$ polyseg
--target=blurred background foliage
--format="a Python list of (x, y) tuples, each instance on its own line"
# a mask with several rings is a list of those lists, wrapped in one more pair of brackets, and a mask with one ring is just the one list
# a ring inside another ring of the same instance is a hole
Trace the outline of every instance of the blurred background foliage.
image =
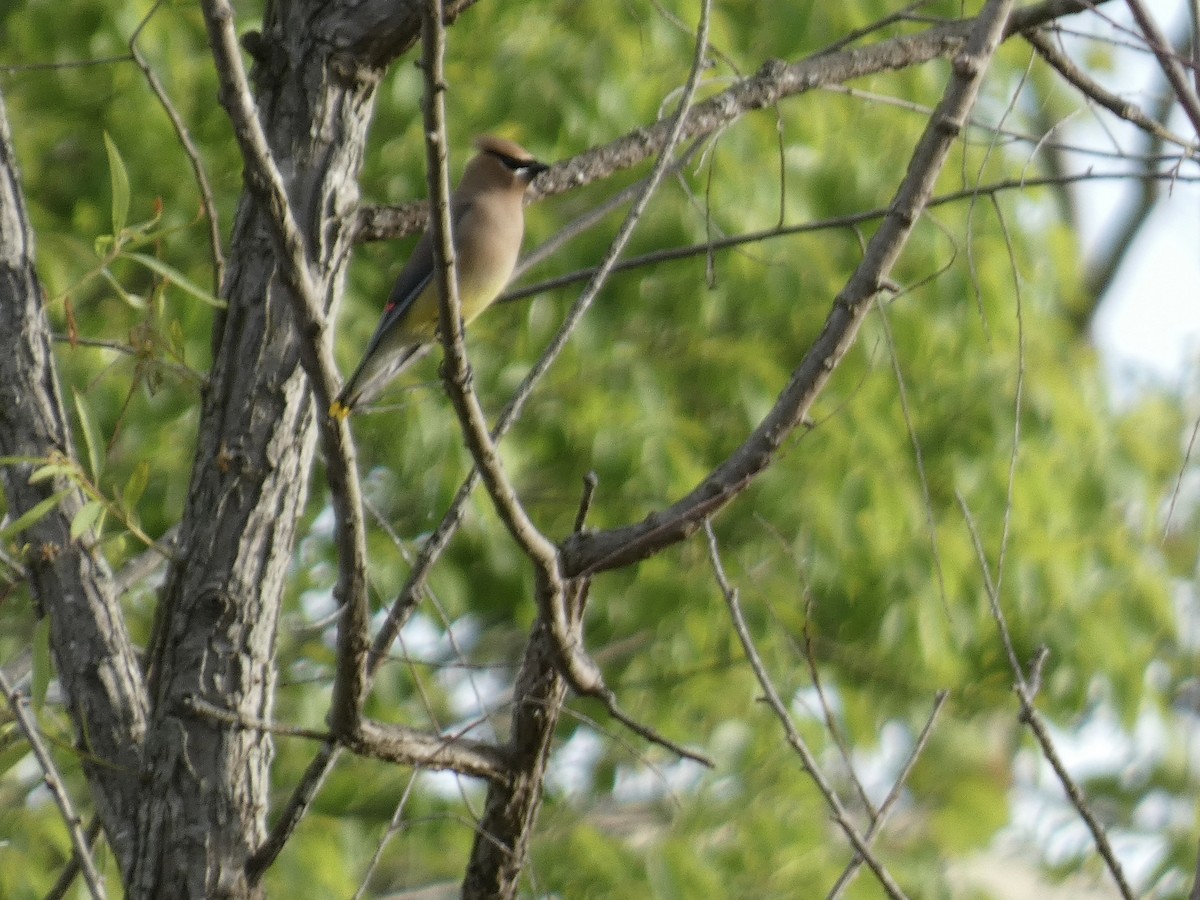
[[(966, 504), (988, 557), (1021, 660), (1050, 649), (1039, 708), (1066, 733), (1103, 711), (1130, 729), (1147, 714), (1176, 721), (1173, 699), (1195, 672), (1195, 644), (1179, 634), (1176, 601), (1196, 562), (1187, 507), (1164, 543), (1163, 511), (1181, 467), (1188, 425), (1178, 397), (1148, 394), (1117, 410), (1079, 320), (1078, 243), (1053, 189), (1033, 189), (941, 206), (920, 223), (895, 275), (901, 290), (878, 309), (813, 411), (813, 426), (790, 440), (777, 464), (714, 522), (722, 554), (767, 664), (832, 778), (855, 808), (849, 775), (815, 704), (812, 673), (820, 672), (835, 723), (878, 804), (942, 688), (951, 696), (878, 851), (916, 897), (950, 896), (947, 862), (984, 850), (1009, 823), (1015, 764), (1029, 752), (962, 504)], [(109, 135), (131, 186), (124, 238), (201, 287), (213, 284), (207, 232), (189, 165), (126, 46), (150, 5), (30, 0), (0, 10), (0, 79), (16, 141), (61, 368), (82, 460), (84, 431), (94, 435), (95, 486), (155, 539), (177, 520), (186, 492), (214, 308), (114, 247)], [(823, 894), (851, 855), (762, 703), (698, 537), (636, 567), (595, 580), (587, 640), (626, 707), (641, 720), (716, 757), (717, 770), (703, 774), (640, 745), (588, 701), (572, 701), (529, 872), (529, 892), (572, 897), (795, 896), (798, 884)], [(502, 450), (538, 525), (555, 537), (570, 531), (586, 472), (599, 476), (592, 526), (634, 522), (689, 489), (736, 446), (766, 411), (809, 345), (875, 223), (778, 238), (614, 276)], [(450, 31), (448, 67), (452, 163), (461, 167), (474, 134), (499, 131), (551, 162), (614, 139), (670, 110), (690, 63), (694, 2), (559, 2), (478, 3)], [(887, 206), (925, 122), (923, 112), (833, 92), (812, 92), (733, 124), (657, 196), (630, 247), (630, 255)], [(534, 614), (529, 571), (480, 493), (432, 581), (432, 593), (377, 683), (371, 714), (426, 727), (474, 720), (503, 735), (506, 691)], [(369, 500), (383, 522), (370, 532), (371, 579), (382, 611), (404, 581), (409, 559), (444, 510), (470, 464), (431, 357), (354, 425)], [(271, 896), (352, 896), (413, 774), (345, 757), (267, 883)], [(334, 578), (326, 489), (315, 473), (280, 638), (277, 720), (321, 728), (331, 682), (330, 591)], [(892, 11), (880, 0), (835, 4), (725, 1), (715, 4), (709, 95), (773, 57), (799, 60)], [(142, 30), (141, 45), (203, 151), (226, 235), (241, 185), (239, 160), (218, 95), (198, 10), (165, 4)], [(366, 894), (460, 878), (482, 794), (478, 785), (420, 776)], [(11, 722), (0, 745), (0, 897), (41, 897), (70, 853), (68, 841)], [(424, 196), (419, 74), (408, 55), (383, 79), (361, 184), (364, 203), (404, 201)], [(568, 286), (496, 308), (472, 327), (469, 345), (486, 408), (497, 412), (550, 337), (579, 290)], [(367, 339), (411, 241), (364, 245), (356, 255), (337, 323), (337, 357), (347, 371)], [(1134, 779), (1111, 773), (1090, 785), (1111, 828), (1138, 830), (1138, 806), (1152, 788), (1190, 809), (1196, 776), (1177, 747)], [(1029, 144), (999, 144), (980, 130), (956, 150), (938, 188), (944, 193), (1043, 170)], [(645, 172), (637, 170), (538, 204), (527, 212), (529, 249)], [(28, 593), (18, 585), (0, 601), (0, 664), (45, 644)], [(949, 66), (938, 62), (854, 85), (924, 107), (937, 103)], [(523, 284), (595, 264), (620, 220), (615, 215), (524, 276)], [(1074, 98), (1046, 78), (1029, 78), (1005, 125), (1026, 132)], [(1001, 53), (979, 111), (989, 121), (1004, 113), (1030, 54), (1016, 41)], [(1190, 821), (1171, 832), (1142, 886), (1179, 884), (1195, 845)], [(77, 798), (86, 794), (53, 685), (38, 713)], [(283, 803), (314, 749), (300, 740), (277, 740), (274, 801)], [(115, 568), (145, 549), (119, 515), (107, 516), (104, 535)], [(133, 634), (144, 640), (155, 604), (153, 580), (124, 599)], [(1057, 862), (1056, 874), (1097, 867), (1087, 852)], [(957, 2), (925, 5), (925, 15), (959, 15)], [(849, 895), (878, 896), (870, 876), (861, 876)], [(238, 4), (243, 31), (261, 12)]]

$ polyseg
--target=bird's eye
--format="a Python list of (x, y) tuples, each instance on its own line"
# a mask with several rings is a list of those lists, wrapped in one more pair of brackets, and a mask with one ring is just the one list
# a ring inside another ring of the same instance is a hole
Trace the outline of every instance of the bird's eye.
[(507, 168), (512, 171), (516, 172), (528, 167), (532, 161), (520, 159), (501, 153), (493, 152), (492, 155), (496, 158)]

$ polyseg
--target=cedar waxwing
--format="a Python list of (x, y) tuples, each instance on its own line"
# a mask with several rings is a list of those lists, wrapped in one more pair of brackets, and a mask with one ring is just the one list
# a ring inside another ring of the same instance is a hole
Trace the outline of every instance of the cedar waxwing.
[[(480, 152), (467, 164), (460, 183), (450, 199), (457, 278), (463, 323), (470, 323), (495, 300), (512, 276), (523, 235), (523, 200), (526, 189), (535, 176), (549, 169), (516, 143), (486, 135), (475, 141)], [(370, 399), (402, 371), (420, 350), (437, 339), (440, 313), (431, 236), (428, 230), (420, 239), (392, 289), (380, 323), (367, 348), (363, 358), (330, 407), (330, 416), (345, 418), (358, 402)]]

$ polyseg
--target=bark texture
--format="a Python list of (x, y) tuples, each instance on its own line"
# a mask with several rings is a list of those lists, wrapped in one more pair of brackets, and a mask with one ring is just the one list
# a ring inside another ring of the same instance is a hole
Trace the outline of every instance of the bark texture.
[(88, 537), (72, 541), (69, 524), (86, 500), (76, 484), (62, 476), (30, 483), (30, 476), (39, 465), (31, 460), (66, 460), (71, 454), (71, 434), (53, 368), (50, 331), (43, 302), (43, 290), (34, 268), (35, 247), (20, 187), (5, 107), (0, 99), (0, 456), (26, 458), (32, 462), (0, 466), (0, 479), (14, 517), (43, 503), (53, 503), (47, 514), (24, 531), (25, 562), (33, 591), (51, 623), (51, 641), (58, 673), (76, 729), (77, 746), (111, 845), (126, 872), (134, 840), (132, 825), (138, 792), (142, 742), (146, 727), (147, 699), (134, 650), (122, 619), (112, 573)]
[[(265, 839), (271, 740), (264, 731), (238, 728), (188, 711), (193, 700), (226, 710), (243, 721), (271, 721), (277, 622), (298, 519), (304, 505), (315, 444), (314, 411), (300, 359), (302, 336), (296, 331), (285, 284), (277, 277), (275, 249), (265, 211), (244, 193), (234, 224), (223, 296), (230, 305), (216, 337), (217, 354), (203, 400), (199, 442), (179, 539), (183, 552), (170, 569), (162, 597), (163, 611), (153, 655), (151, 718), (145, 753), (149, 785), (137, 814), (137, 841), (129, 897), (232, 898), (259, 895), (246, 866)], [(348, 50), (355, 25), (346, 8), (310, 2), (271, 5), (260, 32), (247, 41), (255, 56), (254, 80), (260, 120), (288, 185), (290, 199), (309, 251), (309, 273), (327, 313), (333, 313), (341, 293), (357, 201), (357, 178), (373, 101), (375, 72), (357, 65)]]

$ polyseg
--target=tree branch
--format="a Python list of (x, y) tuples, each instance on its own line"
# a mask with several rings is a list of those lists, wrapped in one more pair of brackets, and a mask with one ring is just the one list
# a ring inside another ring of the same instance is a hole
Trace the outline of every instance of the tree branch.
[(704, 523), (710, 559), (718, 585), (727, 604), (735, 631), (742, 645), (752, 669), (774, 714), (783, 727), (788, 743), (797, 753), (805, 770), (825, 799), (838, 825), (855, 849), (857, 857), (865, 861), (875, 874), (888, 896), (896, 900), (902, 900), (906, 895), (870, 850), (867, 840), (859, 834), (836, 792), (823, 775), (811, 751), (795, 726), (786, 705), (779, 695), (754, 643), (741, 611), (738, 591), (731, 586), (724, 571), (711, 521), (706, 519)]
[(1184, 70), (1169, 40), (1159, 27), (1149, 11), (1141, 0), (1126, 0), (1127, 5), (1175, 93), (1178, 101), (1189, 119), (1198, 137), (1200, 137), (1200, 99), (1190, 83)]
[(20, 729), (27, 739), (42, 770), (44, 781), (60, 811), (74, 850), (74, 855), (83, 873), (85, 881), (94, 900), (105, 900), (107, 894), (91, 853), (90, 844), (85, 836), (81, 821), (75, 811), (52, 757), (41, 738), (37, 725), (27, 710), (25, 697), (9, 683), (2, 670), (0, 670), (0, 687)]
[[(48, 512), (23, 532), (30, 551), (24, 562), (33, 594), (50, 623), (57, 674), (63, 684), (94, 801), (122, 870), (127, 872), (134, 852), (128, 826), (137, 807), (148, 701), (139, 663), (123, 621), (109, 566), (93, 540), (71, 538), (71, 523), (85, 501), (78, 487), (59, 477), (30, 483), (32, 464), (0, 464), (0, 482), (14, 518), (49, 502)], [(70, 430), (59, 392), (41, 284), (34, 267), (34, 243), (19, 182), (5, 105), (0, 97), (0, 456), (23, 459), (73, 458)]]
[(323, 307), (311, 277), (305, 241), (295, 221), (287, 191), (262, 128), (239, 53), (233, 22), (233, 11), (227, 0), (204, 0), (203, 8), (221, 84), (221, 101), (229, 113), (245, 162), (247, 185), (264, 209), (269, 210), (272, 234), (296, 325), (301, 335), (301, 358), (315, 395), (318, 427), (325, 452), (328, 482), (337, 524), (339, 572), (335, 595), (344, 611), (339, 621), (338, 664), (333, 696), (331, 724), (337, 734), (353, 733), (360, 721), (365, 694), (365, 662), (368, 645), (368, 614), (365, 530), (354, 450), (347, 422), (323, 414), (336, 392), (338, 381)]
[(1124, 900), (1134, 900), (1135, 895), (1128, 883), (1103, 827), (1095, 817), (1085, 796), (1067, 770), (1039, 713), (1034, 705), (1034, 697), (1041, 680), (1040, 670), (1045, 656), (1044, 649), (1035, 662), (1033, 678), (1027, 678), (1015, 651), (1000, 600), (996, 579), (992, 576), (978, 531), (964, 497), (956, 491), (956, 498), (963, 513), (979, 564), (993, 619), (997, 626), (1007, 658), (1015, 678), (1014, 689), (1020, 705), (1020, 720), (1030, 728), (1045, 758), (1055, 773), (1069, 800), (1090, 832), (1098, 852)]
[[(890, 812), (898, 801), (912, 771), (927, 745), (938, 717), (949, 695), (947, 691), (941, 690), (936, 693), (932, 709), (903, 767), (895, 780), (891, 789), (872, 820), (863, 838), (864, 843), (869, 846), (876, 836), (881, 832)], [(865, 860), (857, 852), (828, 895), (828, 900), (836, 900), (853, 881)]]
[[(770, 107), (786, 98), (882, 72), (899, 70), (943, 58), (952, 58), (961, 52), (978, 19), (963, 19), (930, 27), (920, 34), (898, 37), (862, 47), (814, 56), (789, 65), (777, 60), (766, 62), (755, 75), (740, 80), (731, 87), (689, 110), (679, 139), (684, 141), (715, 133), (748, 113)], [(618, 139), (553, 166), (536, 180), (528, 192), (529, 203), (573, 190), (639, 164), (662, 152), (672, 123), (664, 120), (638, 129)], [(368, 206), (359, 211), (356, 241), (392, 239), (419, 232), (428, 220), (428, 203), (415, 202), (392, 206)], [(1049, 0), (1014, 11), (1003, 33), (1004, 39), (1062, 17), (1093, 9), (1109, 0)]]
[(954, 76), (913, 153), (908, 172), (877, 232), (871, 237), (864, 258), (834, 302), (821, 333), (803, 359), (772, 409), (741, 446), (686, 496), (639, 523), (607, 531), (573, 535), (561, 545), (565, 573), (571, 577), (613, 569), (635, 562), (691, 535), (710, 516), (743, 491), (768, 466), (790, 434), (799, 426), (855, 338), (873, 297), (887, 279), (932, 194), (934, 184), (975, 100), (985, 70), (1000, 40), (1011, 3), (991, 1), (977, 20), (963, 52), (955, 57)]
[(1083, 71), (1051, 41), (1044, 31), (1030, 29), (1021, 35), (1048, 64), (1081, 93), (1118, 117), (1129, 122), (1160, 141), (1174, 144), (1189, 152), (1195, 152), (1197, 144), (1173, 133), (1158, 121), (1150, 117), (1135, 104), (1109, 91)]

